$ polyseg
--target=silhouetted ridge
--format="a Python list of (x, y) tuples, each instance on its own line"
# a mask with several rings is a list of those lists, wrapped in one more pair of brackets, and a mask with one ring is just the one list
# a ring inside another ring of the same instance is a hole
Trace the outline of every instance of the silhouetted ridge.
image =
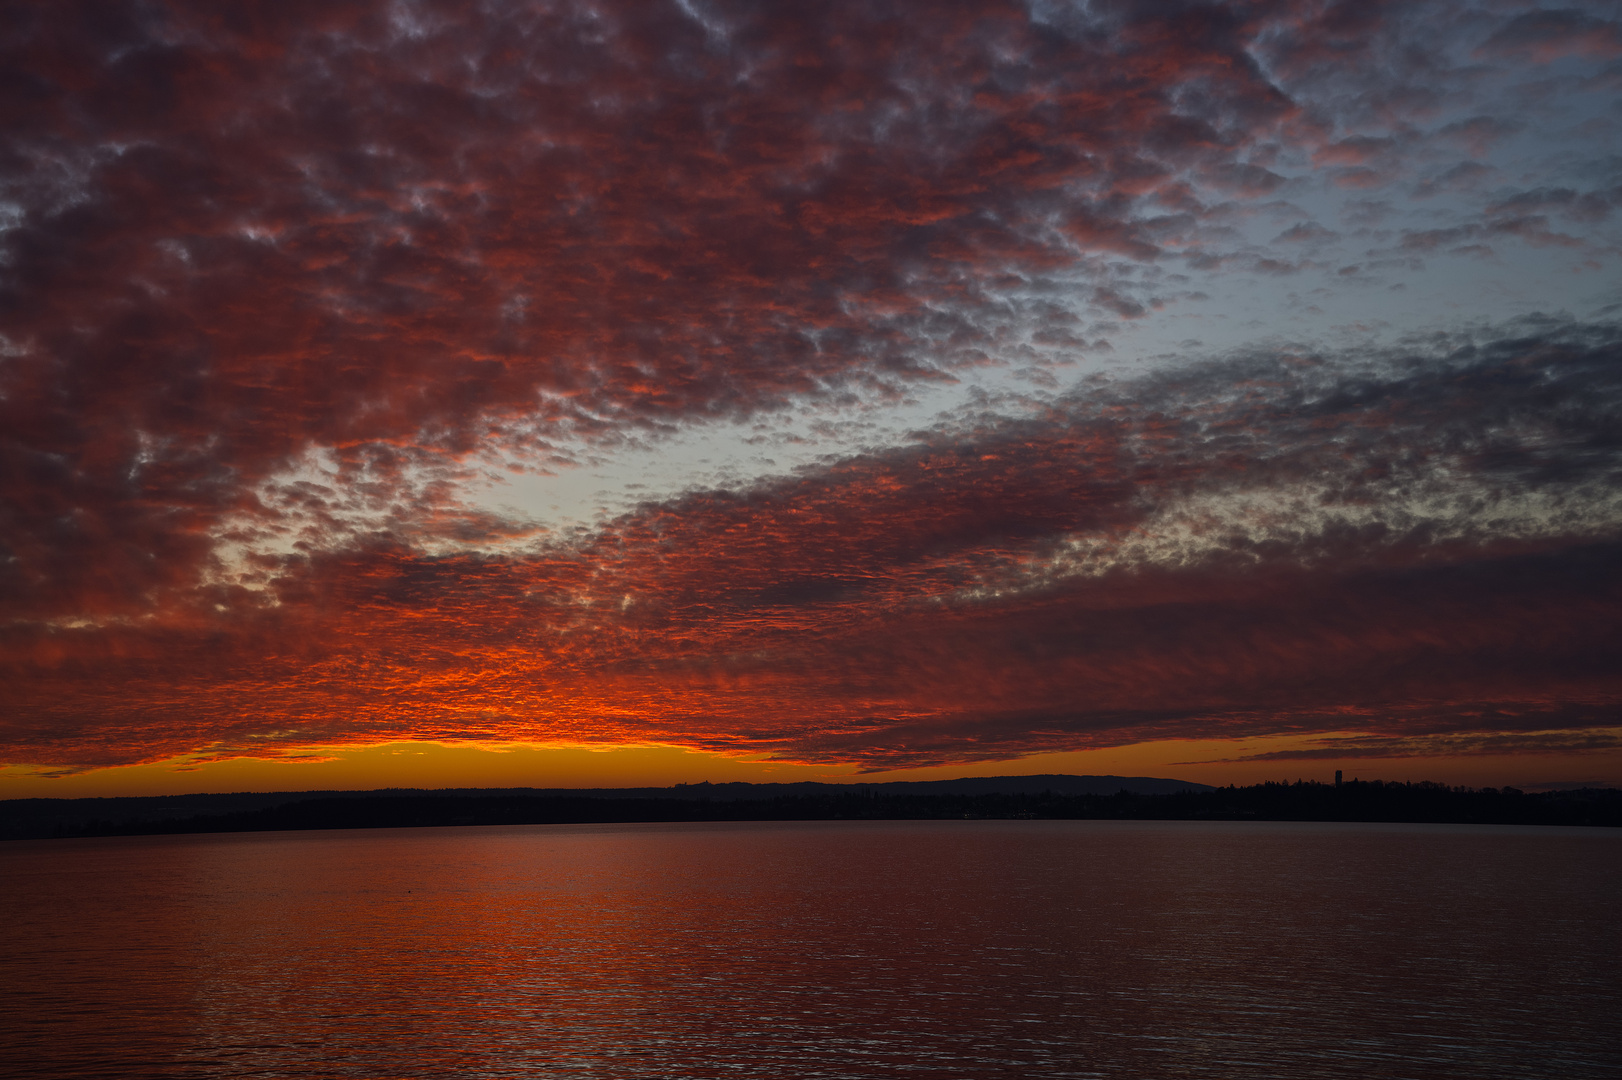
[[(1039, 794), (1046, 791), (1062, 795), (1112, 794), (1122, 790), (1143, 794), (1212, 789), (1207, 785), (1161, 778), (1049, 774), (1033, 776), (975, 777), (938, 781), (837, 784), (810, 782), (756, 784), (744, 782), (680, 784), (669, 787), (602, 788), (504, 788), (380, 789), (365, 791), (319, 790), (296, 792), (202, 794), (171, 796), (0, 800), (0, 839), (81, 834), (77, 829), (95, 822), (116, 826), (116, 831), (147, 831), (139, 826), (161, 826), (174, 821), (235, 817), (299, 802), (387, 798), (444, 798), (732, 801), (820, 795), (832, 798), (858, 791), (946, 795), (969, 794)], [(631, 820), (602, 811), (598, 821)]]
[[(436, 826), (765, 820), (1008, 819), (1265, 820), (1622, 826), (1622, 790), (1611, 788), (1525, 793), (1513, 788), (1476, 790), (1431, 783), (1350, 782), (1338, 786), (1312, 782), (1216, 788), (1173, 781), (1155, 781), (1183, 788), (1166, 792), (1065, 792), (1052, 783), (1027, 791), (915, 791), (912, 783), (860, 785), (686, 785), (678, 789), (602, 789), (616, 794), (460, 790), (434, 792), (391, 790), (355, 793), (312, 792), (138, 799), (16, 800), (0, 803), (0, 839), (181, 833)], [(774, 793), (749, 792), (753, 797), (721, 797), (715, 791), (739, 787), (782, 789)], [(991, 779), (1098, 781), (1123, 779), (1092, 777), (987, 778)], [(658, 798), (625, 792), (659, 791)]]

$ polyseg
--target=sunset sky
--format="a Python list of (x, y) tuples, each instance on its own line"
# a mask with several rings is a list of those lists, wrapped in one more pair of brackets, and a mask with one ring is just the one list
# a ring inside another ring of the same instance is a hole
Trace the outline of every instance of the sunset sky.
[(1622, 783), (1622, 15), (1615, 3), (1259, 2), (412, 2), (62, 2), (5, 4), (0, 34), (0, 706), (0, 798), (160, 791), (926, 777), (1023, 772), (1146, 773), (1218, 783), (1333, 775), (1491, 784)]

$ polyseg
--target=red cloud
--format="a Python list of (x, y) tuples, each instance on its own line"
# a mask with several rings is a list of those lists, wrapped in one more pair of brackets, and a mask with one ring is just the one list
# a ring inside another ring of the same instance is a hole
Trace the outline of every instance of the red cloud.
[[(148, 622), (10, 629), (6, 742), (17, 760), (106, 764), (195, 750), (266, 754), (281, 744), (409, 737), (668, 742), (890, 768), (1158, 738), (1363, 729), (1392, 737), (1606, 725), (1622, 697), (1612, 658), (1622, 628), (1617, 523), (1595, 493), (1616, 470), (1616, 330), (1538, 327), (1442, 355), (1380, 356), (1311, 365), (1262, 359), (1187, 370), (1077, 397), (1046, 417), (953, 433), (737, 491), (700, 492), (639, 508), (580, 542), (547, 544), (523, 555), (433, 556), (389, 542), (287, 560), (263, 594), (215, 590)], [(1511, 492), (1542, 493), (1564, 518), (1531, 513), (1518, 531), (1479, 509)]]
[[(1592, 643), (1614, 644), (1613, 524), (1597, 509), (1595, 469), (1612, 466), (1608, 330), (1537, 327), (1460, 368), (1427, 353), (1337, 381), (1248, 360), (1055, 403), (1045, 417), (930, 432), (915, 445), (848, 458), (796, 476), (652, 503), (582, 538), (474, 555), (469, 544), (521, 540), (529, 527), (458, 506), (454, 489), (482, 453), (556, 454), (691, 424), (949, 379), (1014, 341), (1074, 348), (1081, 311), (1146, 318), (1166, 253), (1286, 275), (1306, 270), (1263, 253), (1201, 251), (1216, 195), (1260, 199), (1286, 183), (1280, 138), (1337, 167), (1382, 154), (1379, 137), (1336, 133), (1410, 127), (1447, 89), (1446, 67), (1411, 28), (1449, 5), (1104, 3), (1039, 17), (1015, 3), (711, 5), (702, 26), (675, 5), (393, 5), (115, 3), (12, 6), (0, 32), (0, 225), (0, 635), (4, 635), (3, 742), (14, 760), (95, 763), (396, 736), (648, 740), (884, 764), (956, 759), (1176, 733), (1318, 729), (1326, 715), (1452, 724), (1489, 699), (1509, 726), (1555, 702), (1610, 709), (1617, 697)], [(1493, 235), (1562, 245), (1538, 207), (1599, 221), (1612, 194), (1548, 188), (1459, 227), (1403, 234), (1419, 251)], [(1545, 527), (1435, 510), (1462, 469), (1483, 499), (1550, 498)], [(1594, 22), (1554, 11), (1518, 29), (1550, 48), (1606, 38)], [(1485, 115), (1435, 132), (1482, 147), (1516, 129)], [(311, 454), (331, 461), (331, 483), (288, 477)], [(261, 550), (244, 572), (221, 555), (237, 542)], [(1560, 568), (1592, 568), (1580, 588)]]
[[(6, 31), (3, 148), (19, 217), (6, 237), (0, 285), (8, 346), (0, 408), (5, 473), (14, 487), (5, 588), (20, 610), (42, 615), (141, 614), (206, 571), (213, 529), (253, 508), (249, 491), (309, 448), (333, 448), (351, 474), (395, 461), (451, 460), (491, 441), (612, 438), (630, 427), (739, 415), (866, 387), (883, 392), (984, 359), (1000, 280), (1072, 270), (1102, 252), (1154, 260), (1135, 201), (1184, 170), (1242, 177), (1245, 192), (1267, 190), (1272, 174), (1232, 158), (1290, 106), (1247, 57), (1263, 23), (1210, 9), (1169, 18), (1124, 7), (1106, 14), (1114, 35), (1034, 23), (1020, 4), (948, 4), (903, 17), (860, 3), (716, 6), (725, 44), (675, 6), (425, 7), (409, 28), (393, 5), (249, 7), (226, 17), (212, 4), (29, 7)], [(1105, 281), (1097, 294), (1116, 313), (1141, 313), (1144, 301)]]

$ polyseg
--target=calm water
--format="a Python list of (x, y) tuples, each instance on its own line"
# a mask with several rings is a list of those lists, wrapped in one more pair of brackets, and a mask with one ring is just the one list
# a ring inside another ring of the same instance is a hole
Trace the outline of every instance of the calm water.
[(1622, 836), (1616, 832), (1498, 827), (1031, 821), (504, 827), (26, 842), (0, 845), (0, 1073), (34, 1076), (777, 1078), (1290, 1077), (1608, 1078), (1622, 1077)]

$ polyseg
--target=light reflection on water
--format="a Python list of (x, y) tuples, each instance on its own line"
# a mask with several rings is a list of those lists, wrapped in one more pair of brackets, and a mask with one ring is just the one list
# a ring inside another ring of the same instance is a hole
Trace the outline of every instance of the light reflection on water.
[(0, 1070), (31, 1076), (554, 1077), (628, 1078), (1330, 1077), (1611, 1078), (1621, 1076), (1622, 836), (1601, 830), (1320, 824), (985, 821), (542, 826), (22, 842), (0, 845)]

